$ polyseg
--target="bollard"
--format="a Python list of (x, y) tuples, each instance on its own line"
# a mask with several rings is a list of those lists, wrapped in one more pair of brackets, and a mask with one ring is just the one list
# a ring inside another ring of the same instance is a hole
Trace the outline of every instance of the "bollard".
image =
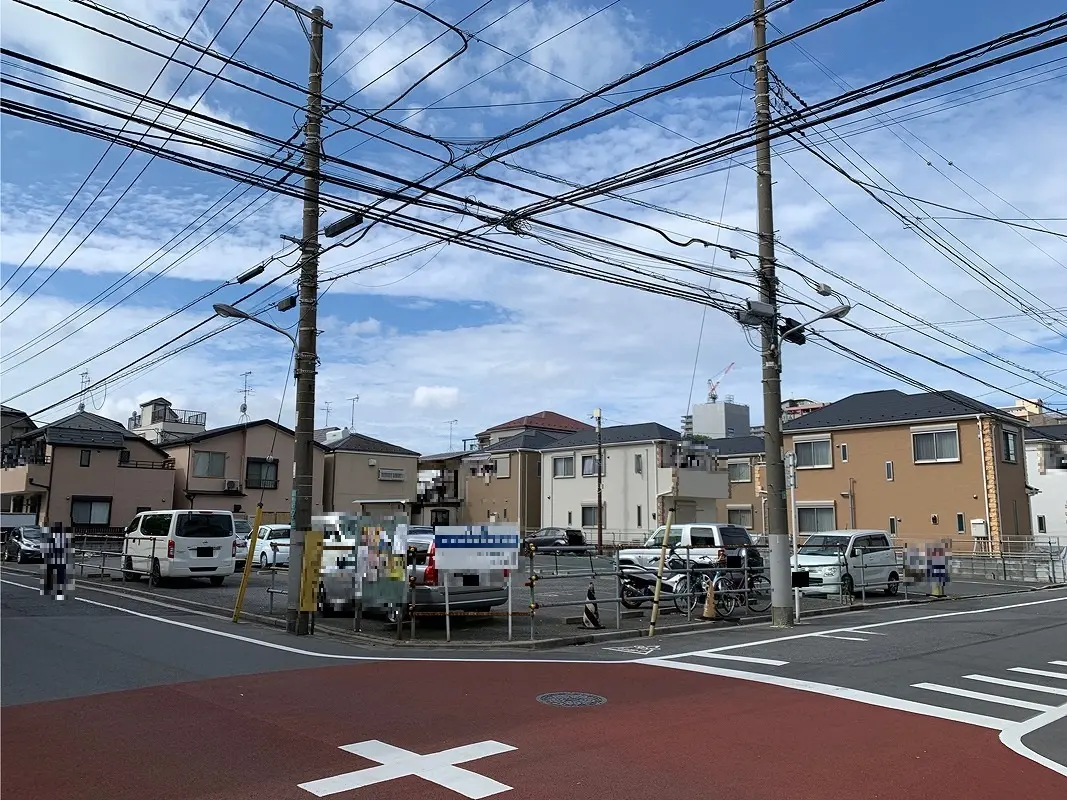
[(714, 580), (709, 582), (702, 617), (705, 621), (714, 621), (719, 619), (717, 612), (715, 600)]
[(932, 584), (931, 589), (931, 596), (937, 598), (945, 598), (944, 584), (939, 580), (935, 580)]

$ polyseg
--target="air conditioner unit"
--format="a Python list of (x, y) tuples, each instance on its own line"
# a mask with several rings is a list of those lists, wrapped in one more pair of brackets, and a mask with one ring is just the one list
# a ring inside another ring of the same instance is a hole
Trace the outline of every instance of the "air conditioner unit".
[(970, 519), (971, 534), (974, 539), (988, 539), (989, 535), (985, 519)]
[(230, 491), (239, 492), (241, 489), (241, 483), (236, 480), (225, 480), (225, 491)]

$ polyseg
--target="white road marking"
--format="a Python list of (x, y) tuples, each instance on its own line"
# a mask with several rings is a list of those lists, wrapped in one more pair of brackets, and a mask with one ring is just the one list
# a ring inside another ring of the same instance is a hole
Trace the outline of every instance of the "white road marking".
[(833, 685), (785, 677), (779, 675), (751, 672), (688, 662), (677, 661), (670, 657), (643, 659), (639, 662), (649, 665), (696, 672), (783, 687), (859, 702), (870, 705), (980, 726), (1000, 731), (1016, 723), (1006, 719), (956, 710), (919, 702)]
[(1009, 671), (1035, 675), (1045, 677), (1049, 677), (1067, 680), (1067, 673), (1021, 667), (1015, 667), (1013, 668), (1009, 668)]
[(1027, 690), (1062, 696), (1067, 696), (1067, 689), (1059, 687), (1053, 687), (1042, 685), (976, 674), (962, 676), (966, 679)]
[(860, 631), (855, 629), (847, 629), (842, 632), (850, 632), (857, 633), (861, 632), (865, 635), (871, 635), (884, 636), (888, 634), (882, 632), (878, 632), (869, 630), (864, 630)]
[(931, 683), (918, 683), (911, 686), (917, 688), (965, 698), (1042, 712), (1051, 710), (1056, 707), (1052, 706), (1025, 701), (954, 687)]
[(1058, 722), (1067, 717), (1067, 704), (1051, 711), (1035, 716), (1024, 722), (1007, 727), (1000, 732), (999, 739), (1003, 744), (1018, 754), (1059, 774), (1067, 777), (1067, 766), (1059, 763), (1027, 747), (1023, 742), (1024, 737), (1048, 725)]
[(1054, 660), (1054, 661), (1047, 662), (1052, 665), (1063, 666), (1067, 666), (1067, 661), (1059, 660)]
[(602, 647), (603, 650), (620, 652), (637, 655), (648, 656), (660, 649), (660, 645), (628, 645), (630, 646), (606, 647)]
[(375, 740), (341, 746), (341, 749), (370, 760), (379, 762), (380, 766), (355, 771), (297, 785), (302, 789), (320, 798), (404, 777), (414, 776), (443, 787), (469, 798), (483, 798), (511, 790), (512, 787), (455, 765), (518, 749), (513, 746), (494, 741), (485, 741), (426, 755), (422, 755)]
[(868, 641), (866, 638), (851, 636), (836, 635), (828, 633), (823, 633), (818, 635), (819, 638), (838, 639), (836, 640), (857, 641), (864, 642)]
[[(1051, 603), (1067, 601), (1067, 594), (1061, 596), (1014, 604), (962, 611), (958, 611), (885, 621), (866, 625), (845, 627), (823, 631), (813, 631), (718, 647), (673, 654), (662, 657), (675, 659), (710, 652), (721, 652), (811, 638), (827, 634), (870, 632), (870, 629), (895, 625), (935, 620), (954, 617), (995, 612), (1035, 606)], [(1067, 666), (1067, 661), (1049, 663)]]
[(701, 653), (696, 655), (702, 658), (718, 659), (767, 665), (772, 666), (784, 666), (790, 662), (781, 660), (725, 654), (711, 653)]

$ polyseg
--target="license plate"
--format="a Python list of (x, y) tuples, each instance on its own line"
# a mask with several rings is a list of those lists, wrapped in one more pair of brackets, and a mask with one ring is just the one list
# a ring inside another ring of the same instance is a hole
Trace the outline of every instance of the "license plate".
[(213, 556), (214, 552), (214, 548), (210, 547), (200, 547), (196, 549), (197, 557), (201, 557), (208, 558)]
[(463, 586), (479, 586), (479, 575), (463, 575)]

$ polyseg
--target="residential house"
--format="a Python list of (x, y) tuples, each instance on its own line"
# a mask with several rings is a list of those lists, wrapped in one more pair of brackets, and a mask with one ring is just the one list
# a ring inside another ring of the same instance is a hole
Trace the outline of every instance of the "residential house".
[(702, 440), (718, 461), (718, 468), (727, 470), (729, 485), (729, 497), (717, 501), (715, 520), (741, 526), (761, 534), (767, 534), (765, 509), (767, 498), (765, 477), (764, 438), (760, 436), (740, 436), (726, 438)]
[(33, 430), (37, 427), (25, 412), (8, 406), (0, 406), (0, 451), (5, 450), (12, 439), (17, 438)]
[(478, 446), (483, 447), (518, 435), (524, 432), (534, 430), (555, 433), (567, 434), (593, 430), (593, 426), (581, 421), (550, 411), (542, 411), (535, 414), (525, 416), (495, 426), (477, 434)]
[[(174, 460), (175, 467), (172, 482), (173, 508), (231, 510), (236, 513), (254, 514), (259, 502), (269, 520), (282, 521), (290, 519), (293, 500), (295, 465), (295, 432), (268, 418), (209, 430), (164, 444), (164, 448)], [(325, 446), (315, 442), (313, 469), (313, 514), (322, 514), (322, 507)]]
[(171, 502), (175, 472), (174, 463), (167, 452), (124, 428), (121, 423), (84, 411), (79, 411), (57, 421), (23, 433), (10, 441), (0, 477), (1, 503), (5, 510), (18, 513), (37, 513), (39, 524), (60, 525), (78, 530), (125, 526), (138, 511), (169, 508)]
[[(680, 523), (716, 521), (717, 501), (730, 496), (726, 471), (712, 471), (712, 458), (687, 455), (678, 467), (680, 433), (657, 423), (603, 427), (600, 437), (604, 457), (602, 467), (603, 530), (610, 532), (615, 539), (632, 540), (665, 523), (669, 507), (674, 504), (676, 521)], [(598, 526), (597, 489), (597, 432), (587, 431), (562, 438), (542, 448), (542, 471), (546, 481), (543, 492), (541, 521), (544, 526), (580, 527), (591, 533)]]
[(159, 397), (142, 403), (139, 410), (129, 417), (127, 425), (128, 429), (154, 443), (159, 444), (180, 440), (206, 432), (206, 411), (193, 411), (173, 408), (169, 400)]
[(324, 444), (326, 449), (323, 504), (330, 513), (352, 513), (375, 517), (391, 516), (397, 514), (410, 515), (417, 499), (418, 485), (419, 454), (408, 449), (343, 428), (336, 431), (325, 431)]
[(463, 462), (464, 457), (470, 455), (470, 451), (457, 451), (421, 456), (418, 461), (418, 480), (416, 501), (412, 509), (412, 523), (422, 525), (456, 525), (465, 520), (464, 509), (466, 494), (466, 469)]
[(1036, 491), (1030, 498), (1033, 530), (1036, 537), (1058, 538), (1062, 544), (1067, 545), (1067, 424), (1033, 427), (1025, 431), (1025, 450), (1028, 481)]
[(997, 409), (951, 391), (908, 395), (893, 389), (852, 395), (786, 423), (785, 448), (795, 453), (797, 478), (791, 510), (793, 524), (801, 534), (837, 528), (883, 529), (895, 535), (898, 543), (915, 544), (953, 538), (958, 549), (999, 552), (1026, 546), (1031, 536), (1031, 517), (1023, 443), (1024, 424)]
[(1048, 408), (1041, 399), (1026, 400), (1018, 399), (1014, 406), (1000, 408), (1001, 411), (1025, 421), (1034, 426), (1051, 426), (1067, 424), (1067, 413)]

